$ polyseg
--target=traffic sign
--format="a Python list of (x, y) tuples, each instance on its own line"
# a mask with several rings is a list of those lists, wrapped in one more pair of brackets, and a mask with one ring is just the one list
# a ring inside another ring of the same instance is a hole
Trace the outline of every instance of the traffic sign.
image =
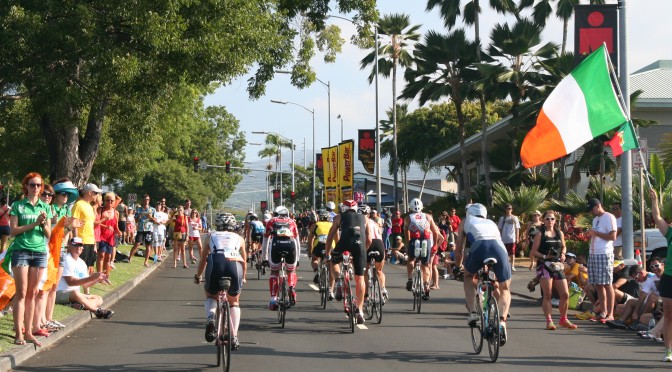
[(133, 193), (129, 193), (127, 198), (127, 202), (129, 203), (133, 203), (137, 202), (137, 194)]
[[(632, 164), (633, 168), (640, 168), (643, 166), (642, 161), (642, 157), (646, 163), (649, 159), (648, 152), (648, 140), (645, 138), (640, 138), (639, 143), (640, 147), (639, 150), (633, 150), (632, 155)], [(641, 158), (639, 152), (639, 151), (641, 151)]]

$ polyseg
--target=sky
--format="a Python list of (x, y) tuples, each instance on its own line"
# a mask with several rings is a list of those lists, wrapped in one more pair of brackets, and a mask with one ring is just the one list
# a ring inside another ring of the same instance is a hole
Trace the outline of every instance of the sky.
[[(315, 151), (328, 145), (329, 122), (327, 88), (318, 82), (302, 90), (291, 85), (289, 75), (278, 74), (268, 83), (266, 95), (258, 100), (250, 100), (246, 91), (248, 75), (236, 79), (206, 98), (206, 105), (222, 105), (240, 121), (240, 130), (245, 132), (249, 143), (263, 143), (265, 136), (250, 133), (254, 131), (272, 131), (294, 140), (297, 150), (295, 154), (296, 163), (303, 164), (304, 140), (309, 163), (313, 147), (312, 140), (313, 131), (311, 114), (299, 106), (275, 104), (271, 100), (289, 101), (315, 110)], [(319, 51), (312, 62), (318, 79), (331, 84), (331, 145), (337, 144), (341, 139), (341, 122), (343, 126), (344, 139), (356, 139), (358, 129), (375, 129), (375, 89), (367, 80), (370, 69), (360, 70), (359, 62), (368, 52), (349, 43), (350, 36), (355, 32), (355, 27), (347, 21), (332, 18), (331, 22), (341, 27), (343, 38), (347, 41), (335, 63), (325, 64)], [(672, 0), (627, 0), (628, 68), (630, 73), (661, 59), (672, 59), (672, 23), (668, 17), (672, 12)], [(437, 10), (425, 12), (426, 0), (378, 0), (378, 7), (381, 14), (398, 13), (410, 14), (411, 24), (421, 24), (421, 35), (430, 30), (447, 32)], [(512, 19), (497, 14), (487, 7), (487, 1), (481, 1), (484, 10), (481, 16), (481, 39), (485, 45), (489, 40), (490, 31), (497, 22), (508, 22), (513, 25)], [(392, 107), (391, 79), (379, 78), (379, 119), (387, 118), (385, 111)], [(561, 44), (562, 22), (556, 18), (551, 18), (542, 35), (542, 44), (551, 41)], [(246, 161), (260, 160), (256, 153), (263, 147), (249, 144), (246, 148)], [(573, 50), (573, 18), (569, 25), (568, 50)], [(403, 72), (398, 75), (398, 93), (403, 88)], [(409, 102), (411, 111), (418, 107), (417, 101)], [(467, 35), (473, 35), (473, 29), (467, 27)], [(263, 175), (255, 179), (263, 184)], [(282, 155), (289, 161), (289, 153)]]

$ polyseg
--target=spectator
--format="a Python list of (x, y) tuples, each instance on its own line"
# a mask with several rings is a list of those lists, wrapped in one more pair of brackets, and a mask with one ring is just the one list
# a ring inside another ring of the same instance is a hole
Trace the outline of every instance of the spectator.
[[(665, 353), (663, 361), (668, 362), (672, 362), (672, 264), (662, 272), (659, 290), (663, 303), (664, 322), (663, 335), (665, 345)], [(654, 189), (650, 189), (650, 193), (652, 217), (654, 222), (661, 233), (666, 239), (668, 245), (667, 250), (669, 253), (672, 249), (672, 230), (666, 221), (661, 217), (658, 196)]]
[(119, 213), (115, 205), (118, 200), (114, 192), (108, 192), (104, 195), (103, 202), (103, 207), (100, 213), (102, 223), (100, 225), (100, 240), (98, 248), (98, 253), (96, 267), (96, 271), (105, 273), (109, 278), (110, 272), (110, 266), (114, 258), (114, 254), (116, 243), (115, 237), (120, 237), (124, 235), (119, 228)]
[(4, 253), (10, 233), (10, 226), (9, 222), (10, 218), (10, 210), (7, 204), (6, 198), (2, 195), (0, 195), (0, 253)]
[[(48, 278), (48, 266), (43, 272), (38, 284), (34, 307), (33, 324), (34, 334), (42, 336), (48, 337), (49, 333), (47, 329), (43, 329), (42, 325), (46, 325), (46, 319), (45, 314), (48, 297), (48, 293), (43, 290), (45, 284)], [(51, 185), (44, 183), (43, 186), (43, 190), (40, 195), (40, 200), (50, 205), (52, 218), (47, 223), (51, 225), (53, 231), (54, 224), (52, 223), (55, 212), (51, 205), (54, 195), (54, 191)], [(51, 262), (49, 248), (47, 241), (46, 254), (47, 252), (47, 263)]]
[(162, 260), (165, 247), (166, 235), (166, 224), (168, 221), (168, 215), (165, 211), (163, 204), (159, 203), (156, 208), (155, 221), (153, 227), (153, 232), (152, 245), (155, 250), (156, 260), (160, 262)]
[(137, 219), (137, 224), (136, 222), (137, 230), (135, 240), (129, 255), (129, 263), (141, 245), (144, 244), (145, 248), (145, 255), (144, 253), (145, 260), (144, 265), (148, 268), (148, 260), (151, 253), (151, 248), (153, 223), (155, 222), (154, 217), (156, 210), (150, 206), (150, 196), (147, 194), (144, 195), (142, 205), (137, 207), (135, 215)]
[(128, 212), (127, 218), (126, 220), (127, 228), (125, 244), (131, 245), (134, 244), (136, 233), (136, 232), (135, 209), (129, 207)]
[(611, 205), (610, 210), (616, 219), (617, 229), (617, 236), (614, 242), (614, 260), (623, 260), (622, 251), (622, 217), (621, 204), (622, 203), (618, 202)]
[(80, 196), (73, 207), (72, 212), (72, 216), (80, 220), (82, 227), (75, 229), (75, 235), (82, 239), (84, 247), (80, 257), (85, 263), (91, 273), (96, 262), (95, 237), (95, 230), (94, 226), (96, 218), (96, 212), (92, 204), (103, 191), (98, 186), (92, 183), (87, 183), (80, 192)]
[(14, 239), (7, 252), (1, 267), (8, 273), (13, 273), (16, 291), (14, 298), (13, 313), (16, 335), (14, 343), (18, 345), (25, 345), (28, 341), (37, 346), (41, 346), (40, 342), (35, 338), (32, 329), (33, 325), (34, 303), (38, 285), (47, 264), (47, 243), (51, 233), (51, 225), (48, 220), (52, 217), (51, 206), (42, 201), (39, 197), (43, 190), (43, 179), (40, 174), (33, 172), (26, 175), (22, 182), (22, 186), (24, 198), (13, 203), (10, 213), (10, 234)]
[(588, 274), (587, 270), (585, 266), (577, 262), (577, 258), (575, 254), (570, 252), (566, 252), (565, 269), (565, 276), (568, 283), (575, 282), (582, 290), (588, 282)]
[(173, 236), (176, 246), (174, 250), (174, 264), (173, 268), (176, 268), (177, 264), (181, 257), (185, 258), (183, 266), (185, 269), (189, 268), (186, 261), (185, 248), (185, 244), (187, 237), (187, 231), (188, 219), (184, 212), (184, 206), (179, 206), (176, 213), (173, 217), (174, 229)]
[(586, 232), (590, 239), (589, 259), (588, 261), (589, 283), (595, 286), (597, 293), (597, 299), (602, 306), (597, 318), (600, 322), (605, 323), (614, 320), (613, 314), (614, 302), (614, 290), (612, 285), (614, 256), (613, 251), (613, 243), (616, 238), (617, 228), (616, 220), (614, 216), (604, 210), (599, 199), (593, 198), (588, 201), (586, 210), (595, 216), (592, 223), (592, 228)]
[[(196, 258), (201, 256), (201, 241), (200, 236), (201, 226), (199, 213), (196, 209), (192, 209), (190, 216), (188, 220), (188, 248), (190, 255), (191, 263), (194, 264), (199, 260)], [(198, 249), (198, 255), (194, 256), (193, 249), (195, 245)], [(186, 263), (186, 256), (185, 261)]]
[(448, 217), (448, 221), (450, 226), (449, 245), (451, 245), (454, 247), (450, 249), (454, 249), (457, 231), (458, 231), (459, 225), (461, 221), (460, 217), (456, 215), (456, 210), (453, 206), (453, 208), (451, 208), (450, 213)]
[(556, 225), (556, 214), (552, 211), (547, 211), (544, 215), (544, 224), (535, 235), (530, 255), (538, 258), (536, 271), (542, 291), (543, 298), (542, 303), (542, 307), (546, 320), (546, 330), (555, 330), (556, 328), (552, 319), (552, 310), (551, 297), (553, 288), (559, 296), (560, 326), (569, 329), (574, 329), (578, 328), (567, 319), (568, 299), (568, 290), (567, 281), (564, 274), (564, 267), (561, 263), (566, 259), (566, 247), (563, 233)]
[[(119, 240), (118, 239), (118, 244), (123, 244), (127, 242), (127, 223), (128, 207), (121, 199), (116, 207), (117, 214), (118, 218), (118, 229), (122, 234)], [(112, 261), (114, 261), (114, 257), (112, 257)]]
[(498, 227), (500, 231), (502, 240), (506, 248), (509, 258), (511, 269), (511, 271), (516, 271), (515, 266), (515, 262), (516, 246), (519, 241), (520, 231), (520, 223), (518, 217), (512, 214), (512, 205), (508, 203), (505, 207), (505, 215), (501, 217), (498, 222)]
[(643, 313), (652, 313), (659, 299), (659, 289), (658, 289), (660, 278), (664, 270), (664, 264), (658, 258), (654, 258), (649, 261), (651, 271), (656, 275), (647, 278), (642, 286), (638, 298), (628, 296), (628, 300), (624, 303), (621, 318), (607, 323), (610, 327), (624, 329), (627, 327), (635, 330)]
[(66, 256), (64, 258), (64, 268), (62, 277), (58, 284), (57, 297), (56, 302), (59, 304), (75, 304), (75, 306), (81, 306), (80, 309), (85, 309), (91, 311), (98, 319), (109, 319), (115, 313), (111, 310), (101, 308), (104, 299), (97, 295), (84, 294), (80, 292), (80, 287), (90, 287), (98, 283), (107, 281), (108, 277), (105, 273), (97, 272), (89, 274), (85, 262), (79, 257), (83, 251), (82, 238), (74, 237), (69, 243)]
[[(524, 231), (527, 235), (525, 242), (527, 246), (527, 249), (531, 251), (532, 246), (534, 237), (539, 230), (544, 224), (541, 220), (541, 211), (535, 210), (531, 215), (531, 220), (525, 225)], [(536, 257), (529, 255), (530, 260), (530, 264), (529, 269), (531, 270), (536, 267)]]

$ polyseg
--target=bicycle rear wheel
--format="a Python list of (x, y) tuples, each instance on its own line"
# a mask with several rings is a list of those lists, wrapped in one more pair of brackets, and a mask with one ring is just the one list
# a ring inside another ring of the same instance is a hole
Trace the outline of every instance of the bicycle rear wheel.
[(382, 321), (382, 306), (383, 300), (382, 295), (382, 291), (378, 277), (377, 272), (374, 271), (372, 279), (373, 279), (372, 284), (372, 289), (370, 293), (369, 300), (372, 302), (373, 314), (376, 319), (376, 324), (380, 324)]
[(326, 309), (326, 304), (327, 306), (329, 292), (328, 288), (329, 284), (329, 270), (325, 266), (321, 264), (319, 269), (320, 277), (319, 275), (320, 280), (319, 284), (320, 298), (321, 302), (320, 303), (322, 309)]
[(349, 325), (352, 333), (354, 333), (356, 320), (354, 301), (352, 294), (352, 290), (350, 285), (350, 281), (348, 279), (347, 283), (344, 283), (343, 290), (345, 291), (344, 296), (346, 309), (347, 309)]
[(373, 285), (372, 268), (367, 271), (367, 284), (365, 301), (362, 309), (366, 320), (371, 320), (374, 315), (373, 289)]
[(474, 349), (475, 354), (480, 354), (481, 350), (482, 352), (483, 343), (484, 317), (482, 306), (481, 294), (480, 296), (477, 292), (474, 298), (474, 308), (479, 316), (479, 319), (474, 326), (471, 326), (471, 333), (472, 345)]
[(419, 270), (415, 272), (413, 293), (414, 295), (414, 308), (419, 315), (421, 311), (422, 297), (422, 280), (421, 271)]
[(232, 339), (231, 322), (229, 314), (229, 303), (225, 301), (222, 305), (220, 331), (220, 348), (223, 371), (228, 372), (230, 368), (231, 351), (232, 343)]
[(281, 284), (279, 288), (280, 294), (278, 301), (278, 323), (281, 324), (281, 328), (285, 328), (285, 322), (287, 306), (288, 298), (286, 278), (281, 278)]
[(218, 303), (215, 312), (214, 323), (215, 321), (216, 333), (217, 337), (215, 341), (217, 360), (216, 366), (219, 367), (222, 362), (222, 352), (221, 348), (223, 347), (220, 337), (222, 327), (220, 323), (221, 315), (221, 307), (222, 309), (221, 303)]
[(490, 293), (488, 304), (488, 346), (490, 357), (492, 362), (496, 362), (498, 358), (500, 346), (500, 319), (498, 307), (496, 299)]

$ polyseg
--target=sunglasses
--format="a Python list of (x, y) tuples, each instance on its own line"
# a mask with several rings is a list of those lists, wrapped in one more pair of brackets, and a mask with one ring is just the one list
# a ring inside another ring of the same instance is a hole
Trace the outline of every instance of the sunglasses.
[(83, 244), (71, 244), (71, 246), (78, 247), (83, 247)]
[(41, 188), (42, 186), (42, 185), (40, 182), (39, 184), (33, 183), (29, 183), (28, 186), (37, 188)]
[(62, 193), (57, 193), (58, 196), (68, 196), (68, 194), (64, 192), (60, 192)]
[(650, 269), (656, 269), (660, 268), (660, 264), (653, 264), (655, 265), (650, 265)]
[(545, 217), (545, 220), (549, 221), (553, 221), (556, 219), (554, 218), (547, 217), (546, 219)]
[(45, 192), (41, 193), (41, 196), (44, 197), (52, 197), (55, 195), (53, 194), (48, 192)]

